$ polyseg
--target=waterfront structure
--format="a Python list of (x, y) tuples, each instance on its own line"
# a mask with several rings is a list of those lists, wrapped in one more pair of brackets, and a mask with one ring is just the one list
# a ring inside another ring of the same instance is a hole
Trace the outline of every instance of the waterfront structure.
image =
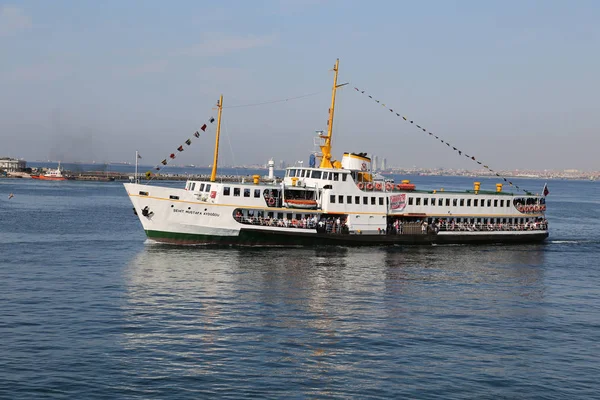
[(24, 172), (27, 168), (25, 160), (18, 159), (6, 157), (0, 157), (0, 169), (9, 172)]

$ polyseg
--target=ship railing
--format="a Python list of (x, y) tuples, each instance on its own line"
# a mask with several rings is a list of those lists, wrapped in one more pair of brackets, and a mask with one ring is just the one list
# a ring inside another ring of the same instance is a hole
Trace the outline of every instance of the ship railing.
[(291, 219), (284, 218), (282, 219), (265, 217), (239, 216), (235, 216), (234, 219), (238, 222), (243, 224), (263, 226), (280, 227), (296, 229), (315, 229), (317, 226), (317, 222), (313, 219)]
[(489, 232), (498, 231), (544, 231), (548, 229), (548, 224), (544, 222), (533, 222), (529, 223), (517, 224), (490, 223), (486, 224), (480, 223), (471, 224), (463, 223), (444, 223), (436, 225), (439, 229), (439, 231), (460, 232), (480, 232), (491, 231)]

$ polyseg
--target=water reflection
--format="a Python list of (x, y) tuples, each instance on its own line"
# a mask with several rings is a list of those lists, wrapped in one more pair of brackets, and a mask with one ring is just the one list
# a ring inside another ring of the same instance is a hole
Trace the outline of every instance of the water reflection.
[(199, 376), (209, 376), (219, 371), (232, 379), (244, 379), (242, 370), (251, 376), (263, 376), (266, 370), (284, 386), (291, 381), (315, 381), (324, 392), (312, 393), (320, 396), (338, 385), (331, 377), (342, 372), (362, 373), (373, 357), (384, 359), (394, 352), (405, 351), (404, 356), (411, 357), (410, 348), (403, 349), (403, 342), (448, 333), (470, 335), (484, 332), (488, 318), (519, 320), (545, 317), (540, 305), (545, 293), (543, 277), (544, 246), (530, 246), (362, 248), (229, 249), (183, 248), (148, 244), (126, 269), (127, 284), (123, 346), (137, 356), (153, 362), (160, 360), (176, 370)]

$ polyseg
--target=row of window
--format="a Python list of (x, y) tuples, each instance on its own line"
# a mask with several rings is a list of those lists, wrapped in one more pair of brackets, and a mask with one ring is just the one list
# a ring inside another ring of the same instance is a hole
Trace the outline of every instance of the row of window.
[[(209, 182), (208, 184), (204, 183), (198, 183), (198, 191), (203, 192), (209, 192), (211, 187), (211, 185)], [(196, 187), (196, 182), (188, 182), (188, 184), (186, 188), (187, 189), (191, 191), (194, 191)]]
[[(336, 203), (336, 196), (337, 198), (337, 203), (342, 204), (344, 203), (344, 197), (347, 204), (353, 204), (353, 199), (355, 204), (361, 204), (361, 196), (354, 196), (334, 195), (330, 195), (330, 203)], [(382, 206), (384, 205), (384, 197), (376, 197), (362, 196), (362, 205), (376, 205), (378, 204)]]
[[(452, 199), (448, 198), (438, 198), (436, 203), (436, 198), (428, 198), (412, 197), (408, 196), (408, 205), (425, 206), (431, 205), (432, 206), (450, 206), (451, 204), (455, 207), (459, 206), (464, 207), (466, 203), (466, 207), (485, 207), (487, 202), (487, 207), (500, 207), (510, 207), (510, 203), (508, 200), (488, 199), (460, 199), (456, 198)], [(361, 196), (330, 195), (330, 203), (344, 204), (344, 199), (346, 204), (361, 204)], [(362, 205), (384, 205), (385, 203), (384, 197), (374, 197), (362, 196)]]
[[(243, 191), (243, 197), (251, 197), (252, 189), (248, 188), (244, 188)], [(241, 194), (241, 188), (237, 187), (233, 187), (233, 196), (239, 197)], [(231, 194), (231, 188), (229, 187), (224, 187), (223, 190), (223, 195), (226, 196), (230, 196)], [(261, 196), (260, 189), (254, 189), (253, 192), (253, 197), (256, 198), (260, 198)]]
[(327, 180), (338, 181), (346, 181), (347, 179), (348, 173), (336, 172), (322, 171), (318, 170), (298, 169), (288, 169), (285, 176), (290, 177), (307, 178)]
[(428, 206), (428, 205), (435, 206), (445, 206), (449, 207), (451, 204), (455, 207), (459, 206), (462, 207), (482, 207), (492, 207), (510, 207), (510, 201), (502, 199), (501, 200), (495, 199), (468, 199), (460, 198), (462, 199), (454, 198), (452, 199), (448, 198), (437, 198), (437, 204), (435, 198), (408, 197), (408, 205), (412, 205), (421, 206), (419, 205)]

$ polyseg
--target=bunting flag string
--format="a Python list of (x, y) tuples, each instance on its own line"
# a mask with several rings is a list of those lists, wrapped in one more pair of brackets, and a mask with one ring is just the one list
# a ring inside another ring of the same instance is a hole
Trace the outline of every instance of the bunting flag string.
[(398, 117), (415, 126), (423, 132), (434, 138), (443, 144), (457, 152), (459, 156), (463, 156), (476, 162), (476, 163), (492, 173), (497, 177), (501, 178), (511, 186), (528, 194), (530, 194), (530, 192), (521, 188), (517, 185), (488, 166), (474, 156), (470, 155), (451, 144), (420, 125), (415, 123), (414, 121), (391, 108), (390, 108), (385, 104), (376, 99), (371, 95), (356, 87), (354, 87), (355, 91), (360, 94), (365, 95)]
[[(168, 163), (176, 158), (176, 153), (174, 152), (169, 154), (169, 156), (164, 159), (150, 170), (145, 173), (146, 178), (150, 180), (153, 175), (153, 171), (159, 171), (169, 164)], [(194, 132), (193, 137), (197, 139), (200, 138), (201, 133), (199, 131), (206, 132), (208, 127), (208, 126), (205, 122), (198, 131)], [(189, 138), (183, 142), (188, 146), (192, 145), (192, 138)], [(178, 152), (183, 152), (185, 147), (181, 144), (177, 149)], [(215, 120), (212, 116), (208, 119), (208, 123), (213, 124)]]

